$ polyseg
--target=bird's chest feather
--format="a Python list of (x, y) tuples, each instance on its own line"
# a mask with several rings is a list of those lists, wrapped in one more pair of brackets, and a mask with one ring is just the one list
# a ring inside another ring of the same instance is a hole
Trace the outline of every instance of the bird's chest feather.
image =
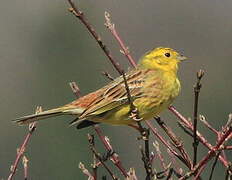
[(149, 84), (148, 85), (144, 87), (143, 91), (145, 96), (138, 99), (134, 102), (134, 103), (141, 113), (141, 116), (144, 116), (145, 119), (149, 118), (154, 115), (158, 114), (165, 109), (172, 103), (175, 98), (179, 93), (180, 89), (180, 83), (176, 76), (168, 74), (164, 74), (161, 79), (153, 78), (147, 79), (148, 83), (145, 84)]

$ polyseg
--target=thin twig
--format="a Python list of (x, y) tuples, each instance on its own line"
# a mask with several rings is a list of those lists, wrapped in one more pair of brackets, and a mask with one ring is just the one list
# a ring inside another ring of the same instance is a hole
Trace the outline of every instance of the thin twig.
[(95, 124), (94, 129), (98, 135), (103, 144), (109, 153), (110, 151), (111, 153), (110, 159), (120, 171), (123, 175), (125, 177), (129, 176), (128, 175), (124, 167), (123, 167), (118, 154), (115, 153), (113, 149), (111, 144), (110, 143), (109, 138), (108, 138), (102, 134), (102, 132), (97, 124), (96, 126)]
[(167, 152), (171, 158), (172, 163), (174, 171), (175, 170), (179, 175), (180, 173), (180, 178), (183, 172), (183, 169), (180, 167), (179, 166), (174, 155), (171, 153), (169, 149), (167, 149)]
[[(36, 128), (36, 122), (32, 122), (34, 123), (29, 124), (29, 131), (24, 140), (21, 146), (17, 152), (17, 155), (14, 163), (12, 167), (11, 168), (11, 172), (8, 178), (8, 180), (12, 180), (14, 175), (15, 175), (17, 168), (18, 164), (24, 153), (26, 149), (28, 143), (32, 135)], [(37, 114), (38, 113), (42, 112), (42, 107), (38, 106), (36, 109), (35, 113)]]
[(198, 116), (198, 103), (200, 90), (202, 86), (201, 84), (201, 80), (204, 75), (204, 71), (202, 70), (200, 70), (197, 74), (197, 82), (195, 86), (194, 87), (194, 96), (195, 94), (193, 115), (194, 125), (193, 123), (194, 127), (193, 132), (194, 137), (193, 148), (194, 151), (193, 156), (193, 166), (195, 166), (197, 162), (197, 150), (199, 142), (197, 136), (197, 124), (198, 120), (197, 122)]
[(24, 180), (27, 180), (28, 178), (28, 163), (29, 161), (25, 155), (24, 155), (22, 159), (22, 163), (24, 168)]
[[(93, 153), (93, 165), (92, 163), (93, 174), (94, 180), (97, 180), (97, 168), (98, 170), (97, 159), (95, 153)], [(89, 141), (90, 145), (94, 147), (95, 149), (95, 140), (94, 135), (89, 135), (88, 135), (89, 139)], [(90, 138), (89, 136), (90, 136), (92, 137)]]
[(72, 90), (72, 91), (77, 98), (79, 98), (81, 96), (79, 87), (78, 86), (76, 83), (77, 82), (70, 82), (69, 84)]
[(90, 148), (93, 153), (94, 155), (95, 153), (95, 157), (100, 161), (103, 166), (107, 171), (109, 173), (113, 180), (118, 180), (118, 179), (110, 169), (105, 163), (102, 159), (102, 158), (98, 152), (97, 151), (94, 145), (93, 144), (93, 136), (89, 134), (88, 135), (88, 140), (90, 144)]
[(227, 169), (226, 168), (226, 173), (225, 180), (231, 180), (232, 178), (232, 163), (230, 162)]
[(128, 173), (128, 178), (127, 176), (126, 180), (138, 180), (138, 179), (135, 173), (135, 169), (134, 168), (130, 168), (129, 172)]
[[(180, 179), (182, 180), (186, 179), (193, 175), (194, 174), (195, 174), (197, 175), (193, 178), (196, 180), (199, 178), (200, 174), (203, 170), (208, 161), (214, 157), (216, 152), (220, 147), (222, 145), (228, 140), (228, 138), (232, 133), (232, 127), (230, 127), (225, 133), (214, 147), (209, 151), (205, 157), (204, 156), (200, 162), (196, 165), (194, 167), (192, 171), (188, 173)], [(201, 172), (197, 172), (200, 170), (201, 170)]]
[(219, 133), (216, 129), (212, 127), (206, 119), (205, 116), (201, 115), (199, 115), (199, 119), (204, 125), (218, 136), (219, 134)]
[(144, 164), (144, 167), (146, 171), (146, 178), (144, 179), (149, 180), (151, 179), (151, 175), (149, 174), (151, 174), (149, 165), (148, 165), (147, 161), (149, 161), (149, 159), (147, 159), (146, 153), (145, 153), (143, 148), (141, 147), (143, 146), (138, 147), (140, 148), (140, 151), (142, 156), (142, 160)]
[(159, 159), (161, 164), (161, 166), (163, 169), (164, 171), (166, 169), (166, 165), (164, 161), (164, 158), (160, 150), (159, 144), (156, 140), (155, 142), (154, 140), (153, 145), (155, 148)]
[(142, 134), (145, 145), (145, 156), (143, 157), (144, 161), (144, 164), (147, 175), (146, 176), (146, 180), (151, 180), (151, 179), (153, 175), (152, 166), (150, 158), (149, 143), (149, 136), (150, 132), (149, 129), (142, 128), (144, 129), (141, 132), (141, 136)]
[(80, 168), (84, 175), (86, 175), (88, 178), (88, 180), (94, 180), (94, 178), (92, 174), (88, 171), (88, 168), (87, 170), (82, 162), (80, 162), (79, 165), (79, 170)]
[(80, 11), (74, 3), (73, 0), (68, 0), (69, 4), (70, 4), (71, 8), (69, 8), (69, 11), (82, 22), (83, 25), (87, 28), (89, 32), (94, 38), (105, 54), (111, 62), (112, 64), (119, 73), (120, 71), (120, 75), (122, 75), (122, 70), (119, 65), (113, 58), (110, 52), (107, 47), (103, 42), (101, 39), (101, 38), (94, 29), (92, 25), (88, 22), (87, 18), (85, 17), (83, 12)]
[(159, 125), (165, 132), (167, 134), (174, 144), (174, 146), (178, 149), (182, 156), (185, 161), (185, 164), (190, 170), (192, 166), (192, 164), (191, 160), (187, 152), (184, 148), (183, 146), (183, 142), (180, 141), (174, 133), (171, 128), (169, 128), (165, 122), (161, 120), (160, 116), (155, 118), (156, 121)]
[(115, 27), (115, 24), (112, 23), (110, 18), (110, 14), (107, 12), (105, 12), (105, 21), (106, 19), (105, 25), (110, 31), (115, 39), (116, 39), (122, 49), (122, 51), (121, 51), (127, 58), (132, 66), (135, 68), (136, 66), (135, 60), (133, 58), (130, 54), (129, 49), (130, 48), (126, 47), (123, 41), (120, 37)]
[[(174, 106), (170, 106), (169, 109), (180, 121), (180, 122), (184, 124), (186, 128), (192, 132), (193, 132), (193, 126), (191, 122), (186, 119), (183, 115), (178, 112)], [(213, 146), (209, 143), (203, 135), (197, 131), (197, 137), (198, 137), (200, 142), (206, 147), (210, 150), (213, 150)], [(228, 163), (229, 163), (223, 156), (219, 155), (219, 159), (226, 168), (228, 167)]]
[(218, 161), (219, 156), (221, 151), (219, 151), (215, 157), (215, 159), (211, 169), (209, 180), (212, 180), (214, 170), (215, 170), (216, 165)]
[(104, 71), (102, 71), (102, 75), (103, 75), (108, 79), (111, 81), (115, 80), (114, 79), (108, 72)]
[(182, 157), (182, 156), (179, 155), (170, 145), (167, 141), (167, 140), (164, 139), (158, 132), (156, 128), (152, 125), (150, 121), (145, 121), (145, 122), (150, 129), (151, 131), (154, 135), (155, 136), (159, 139), (164, 146), (169, 149), (171, 153), (181, 161), (184, 163), (185, 163), (185, 161)]

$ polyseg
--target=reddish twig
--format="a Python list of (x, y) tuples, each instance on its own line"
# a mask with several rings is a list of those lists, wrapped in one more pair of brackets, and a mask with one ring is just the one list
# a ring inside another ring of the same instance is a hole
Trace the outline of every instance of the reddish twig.
[(182, 157), (182, 156), (179, 155), (170, 145), (167, 141), (168, 140), (166, 140), (158, 133), (157, 129), (153, 126), (152, 125), (150, 121), (145, 121), (145, 122), (150, 129), (151, 131), (154, 135), (155, 136), (159, 139), (164, 146), (169, 149), (171, 153), (181, 161), (184, 163), (185, 163), (185, 161)]
[(122, 76), (123, 72), (119, 65), (113, 58), (110, 52), (106, 46), (101, 39), (101, 38), (96, 32), (93, 27), (88, 21), (86, 17), (85, 17), (83, 12), (80, 11), (74, 3), (73, 0), (68, 0), (69, 3), (71, 7), (70, 9), (69, 7), (69, 11), (82, 22), (83, 25), (87, 28), (89, 32), (93, 37), (101, 48), (110, 61), (114, 67)]
[[(102, 158), (98, 152), (97, 151), (93, 143), (93, 135), (88, 134), (88, 140), (90, 144), (90, 148), (93, 153), (95, 156), (101, 163), (108, 173), (109, 173), (113, 180), (118, 180), (118, 179), (110, 169), (105, 163), (102, 159)], [(95, 178), (93, 179), (95, 180)]]
[(183, 171), (184, 170), (180, 167), (179, 166), (174, 155), (171, 153), (169, 149), (167, 149), (167, 152), (171, 158), (172, 164), (174, 169), (175, 169), (178, 174), (182, 175)]
[(186, 150), (184, 149), (183, 144), (177, 137), (174, 133), (171, 128), (168, 127), (164, 121), (162, 121), (160, 117), (158, 117), (154, 119), (156, 120), (156, 121), (159, 125), (165, 132), (169, 137), (172, 141), (175, 147), (178, 149), (182, 156), (185, 161), (184, 165), (185, 164), (191, 171), (192, 165), (192, 163), (190, 158)]
[(115, 28), (115, 25), (111, 22), (110, 18), (110, 14), (107, 12), (105, 12), (105, 21), (106, 19), (105, 25), (110, 31), (115, 39), (116, 39), (122, 49), (121, 51), (127, 58), (132, 66), (135, 68), (136, 66), (135, 60), (133, 58), (130, 54), (129, 50), (125, 45), (123, 41), (120, 37), (118, 33)]
[(164, 158), (161, 152), (159, 147), (159, 143), (156, 141), (154, 141), (153, 144), (154, 148), (155, 147), (158, 157), (159, 161), (160, 159), (161, 166), (163, 169), (164, 170), (167, 168), (165, 162), (164, 163)]
[(218, 136), (219, 136), (219, 131), (218, 131), (209, 124), (209, 123), (203, 115), (199, 115), (199, 120), (209, 129)]
[[(17, 168), (18, 164), (24, 153), (26, 149), (28, 143), (32, 135), (36, 128), (36, 122), (32, 122), (34, 123), (29, 124), (29, 131), (24, 140), (22, 144), (17, 153), (17, 155), (14, 163), (12, 167), (11, 168), (11, 172), (8, 178), (8, 180), (12, 180), (14, 175), (15, 175)], [(35, 114), (36, 113), (42, 112), (42, 108), (38, 106), (36, 109), (36, 110)]]
[(220, 148), (228, 139), (231, 136), (232, 132), (232, 127), (230, 127), (225, 133), (214, 147), (209, 151), (205, 157), (204, 156), (200, 162), (199, 160), (199, 163), (195, 166), (194, 167), (192, 171), (188, 173), (180, 179), (182, 179), (183, 180), (188, 178), (194, 174), (197, 173), (195, 177), (193, 178), (196, 180), (198, 179), (201, 173), (208, 162), (210, 160), (215, 156), (215, 154)]
[(120, 171), (124, 176), (125, 177), (129, 176), (128, 175), (126, 171), (122, 165), (118, 154), (115, 153), (112, 147), (108, 138), (102, 134), (102, 133), (98, 125), (96, 125), (95, 124), (94, 129), (98, 135), (103, 144), (107, 150), (107, 151), (112, 153), (110, 157), (110, 159)]
[[(193, 131), (193, 126), (191, 122), (187, 120), (184, 116), (177, 111), (174, 106), (170, 106), (169, 109), (180, 121), (181, 122), (185, 125), (185, 127), (191, 131), (192, 133)], [(213, 146), (206, 140), (204, 136), (197, 131), (197, 136), (200, 142), (206, 147), (210, 150), (214, 149), (213, 148)], [(226, 168), (228, 167), (228, 163), (229, 163), (224, 157), (220, 155), (219, 158), (219, 159)]]

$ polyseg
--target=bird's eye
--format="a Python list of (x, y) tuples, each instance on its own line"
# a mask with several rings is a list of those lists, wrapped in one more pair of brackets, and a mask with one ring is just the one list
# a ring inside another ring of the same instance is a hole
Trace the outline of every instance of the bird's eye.
[(165, 53), (166, 58), (167, 57), (170, 57), (170, 53)]

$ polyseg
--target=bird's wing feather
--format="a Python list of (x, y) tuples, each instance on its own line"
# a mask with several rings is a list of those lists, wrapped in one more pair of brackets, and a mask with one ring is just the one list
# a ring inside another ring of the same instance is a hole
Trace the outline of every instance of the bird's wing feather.
[[(93, 115), (98, 115), (113, 109), (121, 105), (128, 103), (127, 94), (125, 87), (125, 84), (123, 79), (120, 75), (120, 77), (116, 79), (111, 83), (103, 88), (103, 89), (101, 93), (99, 93), (98, 98), (96, 98), (90, 103), (86, 109), (81, 115), (79, 118), (82, 119), (89, 117)], [(127, 81), (130, 92), (132, 99), (135, 99), (142, 96), (142, 92), (141, 90), (143, 86), (144, 82), (144, 71), (136, 69), (137, 70), (132, 71), (128, 74), (126, 76)]]

